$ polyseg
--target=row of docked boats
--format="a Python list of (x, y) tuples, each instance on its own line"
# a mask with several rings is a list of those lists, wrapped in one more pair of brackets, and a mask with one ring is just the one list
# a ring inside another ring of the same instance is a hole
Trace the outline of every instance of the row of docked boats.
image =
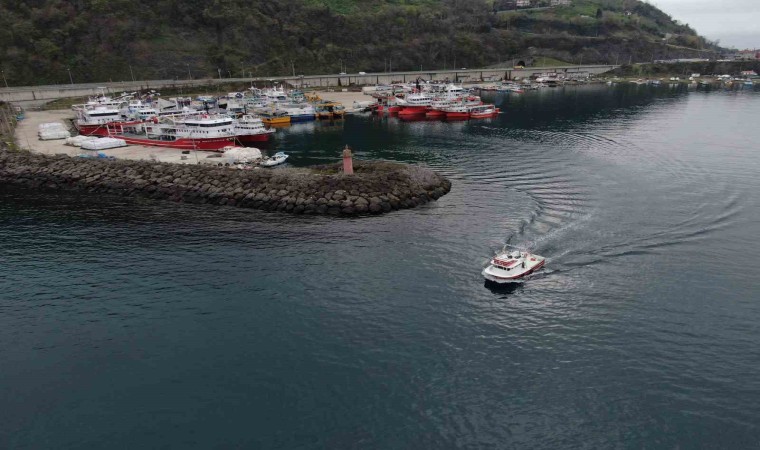
[(268, 141), (275, 131), (269, 127), (312, 120), (342, 118), (346, 110), (340, 103), (324, 101), (318, 97), (309, 102), (303, 94), (297, 91), (286, 92), (281, 89), (258, 90), (253, 88), (245, 93), (232, 93), (220, 98), (202, 96), (195, 99), (175, 99), (171, 101), (150, 98), (142, 99), (136, 98), (134, 93), (126, 93), (114, 98), (108, 96), (103, 92), (82, 104), (73, 107), (76, 114), (75, 125), (81, 135), (119, 138), (131, 144), (165, 147), (187, 150), (217, 150), (230, 145), (247, 145)]
[(372, 109), (375, 113), (385, 114), (396, 114), (401, 118), (418, 118), (460, 120), (496, 117), (500, 113), (500, 109), (491, 104), (484, 104), (480, 97), (461, 87), (450, 84), (441, 89), (428, 89), (416, 88), (408, 93), (397, 93), (390, 95), (386, 93), (372, 94), (378, 100)]
[(134, 101), (128, 102), (140, 112), (136, 114), (124, 114), (125, 109), (108, 97), (102, 97), (99, 103), (80, 105), (75, 106), (76, 118), (74, 123), (80, 135), (110, 137), (121, 139), (130, 144), (164, 147), (188, 150), (217, 150), (232, 145), (243, 145), (267, 141), (275, 131), (265, 127), (261, 118), (250, 115), (245, 115), (238, 118), (225, 114), (196, 111), (186, 108), (164, 114), (145, 105), (139, 105)]
[(337, 102), (325, 101), (315, 95), (308, 97), (301, 91), (297, 90), (286, 91), (283, 87), (275, 87), (267, 89), (259, 89), (253, 87), (244, 92), (234, 92), (218, 99), (218, 106), (225, 109), (230, 114), (245, 114), (254, 113), (261, 117), (266, 125), (286, 125), (291, 123), (318, 120), (342, 119), (346, 112), (345, 106)]

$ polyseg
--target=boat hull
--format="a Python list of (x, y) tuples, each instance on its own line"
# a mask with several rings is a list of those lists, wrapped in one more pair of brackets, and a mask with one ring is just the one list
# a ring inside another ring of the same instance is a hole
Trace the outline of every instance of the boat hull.
[(431, 118), (442, 118), (446, 117), (446, 113), (445, 111), (437, 110), (430, 110), (426, 112), (426, 117)]
[(274, 118), (268, 117), (262, 117), (261, 119), (263, 123), (270, 125), (286, 125), (290, 123), (292, 119), (288, 116), (284, 116), (286, 117), (278, 117)]
[(398, 112), (398, 116), (406, 116), (425, 115), (429, 107), (427, 106), (403, 106)]
[(446, 115), (446, 119), (453, 120), (465, 120), (469, 118), (470, 116), (469, 112), (447, 112)]
[(270, 136), (274, 133), (262, 133), (258, 134), (239, 135), (235, 136), (235, 140), (243, 144), (254, 143), (266, 142), (270, 140)]
[(201, 139), (196, 139), (182, 138), (171, 141), (158, 140), (137, 136), (112, 134), (111, 137), (122, 139), (128, 144), (170, 148), (186, 150), (203, 150), (218, 151), (227, 146), (234, 145), (235, 141), (235, 137), (225, 137)]
[(474, 112), (470, 114), (470, 118), (477, 119), (481, 119), (497, 117), (501, 111), (498, 109), (495, 110), (487, 113), (476, 113)]
[(316, 120), (316, 114), (300, 114), (296, 115), (291, 115), (290, 117), (290, 121), (291, 123), (296, 122), (303, 122), (312, 121)]
[(134, 126), (143, 123), (143, 121), (126, 121), (122, 122), (112, 122), (101, 124), (89, 124), (85, 125), (77, 123), (74, 124), (80, 135), (108, 137), (109, 135), (109, 128), (113, 129), (117, 127)]

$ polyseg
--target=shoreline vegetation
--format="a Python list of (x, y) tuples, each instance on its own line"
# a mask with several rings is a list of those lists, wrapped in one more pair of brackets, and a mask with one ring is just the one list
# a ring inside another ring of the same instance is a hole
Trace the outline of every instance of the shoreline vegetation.
[(508, 0), (403, 0), (275, 0), (253, 3), (242, 0), (216, 1), (199, 3), (171, 0), (120, 2), (78, 2), (62, 3), (52, 0), (33, 2), (4, 2), (0, 7), (0, 67), (9, 86), (36, 84), (48, 85), (147, 79), (187, 79), (249, 77), (328, 73), (384, 72), (465, 67), (486, 67), (512, 61), (562, 60), (575, 64), (589, 63), (608, 64), (665, 59), (714, 57), (724, 50), (647, 2), (636, 0), (572, 0), (570, 4), (553, 6), (549, 0), (532, 0), (535, 9), (513, 9)]

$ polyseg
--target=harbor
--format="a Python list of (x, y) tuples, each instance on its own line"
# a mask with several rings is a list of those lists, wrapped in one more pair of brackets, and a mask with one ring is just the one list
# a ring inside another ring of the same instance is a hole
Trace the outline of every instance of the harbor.
[[(277, 128), (273, 149), (292, 155), (281, 169), (255, 169), (272, 177), (283, 169), (340, 163), (347, 144), (357, 160), (382, 160), (431, 168), (453, 184), (450, 193), (422, 205), (364, 217), (297, 214), (74, 190), (0, 186), (0, 234), (4, 264), (2, 328), (4, 430), (14, 434), (19, 447), (101, 447), (114, 435), (128, 448), (173, 447), (337, 448), (565, 447), (676, 447), (751, 448), (756, 439), (758, 342), (757, 267), (760, 190), (757, 121), (759, 91), (599, 83), (541, 88), (521, 94), (490, 91), (480, 97), (507, 112), (496, 118), (464, 121), (410, 120), (368, 113)], [(486, 286), (482, 272), (507, 242), (546, 259), (545, 266), (513, 286)], [(349, 106), (351, 101), (319, 94)], [(705, 262), (721, 261), (705, 272)], [(251, 421), (266, 424), (251, 431)]]
[(538, 449), (758, 449), (760, 432), (760, 279), (755, 271), (760, 264), (760, 127), (760, 2), (747, 0), (357, 0), (83, 1), (0, 1), (0, 424), (0, 450), (77, 449)]

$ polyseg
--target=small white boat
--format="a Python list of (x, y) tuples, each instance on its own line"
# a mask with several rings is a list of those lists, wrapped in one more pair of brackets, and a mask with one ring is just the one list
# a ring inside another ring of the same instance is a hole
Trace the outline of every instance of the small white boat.
[(514, 282), (521, 279), (543, 267), (545, 263), (545, 258), (525, 251), (516, 250), (508, 250), (506, 245), (503, 250), (491, 259), (488, 266), (481, 272), (486, 280), (500, 284)]
[(284, 163), (287, 159), (289, 155), (288, 155), (283, 152), (278, 152), (271, 157), (263, 159), (258, 165), (265, 167), (270, 167), (278, 165)]

